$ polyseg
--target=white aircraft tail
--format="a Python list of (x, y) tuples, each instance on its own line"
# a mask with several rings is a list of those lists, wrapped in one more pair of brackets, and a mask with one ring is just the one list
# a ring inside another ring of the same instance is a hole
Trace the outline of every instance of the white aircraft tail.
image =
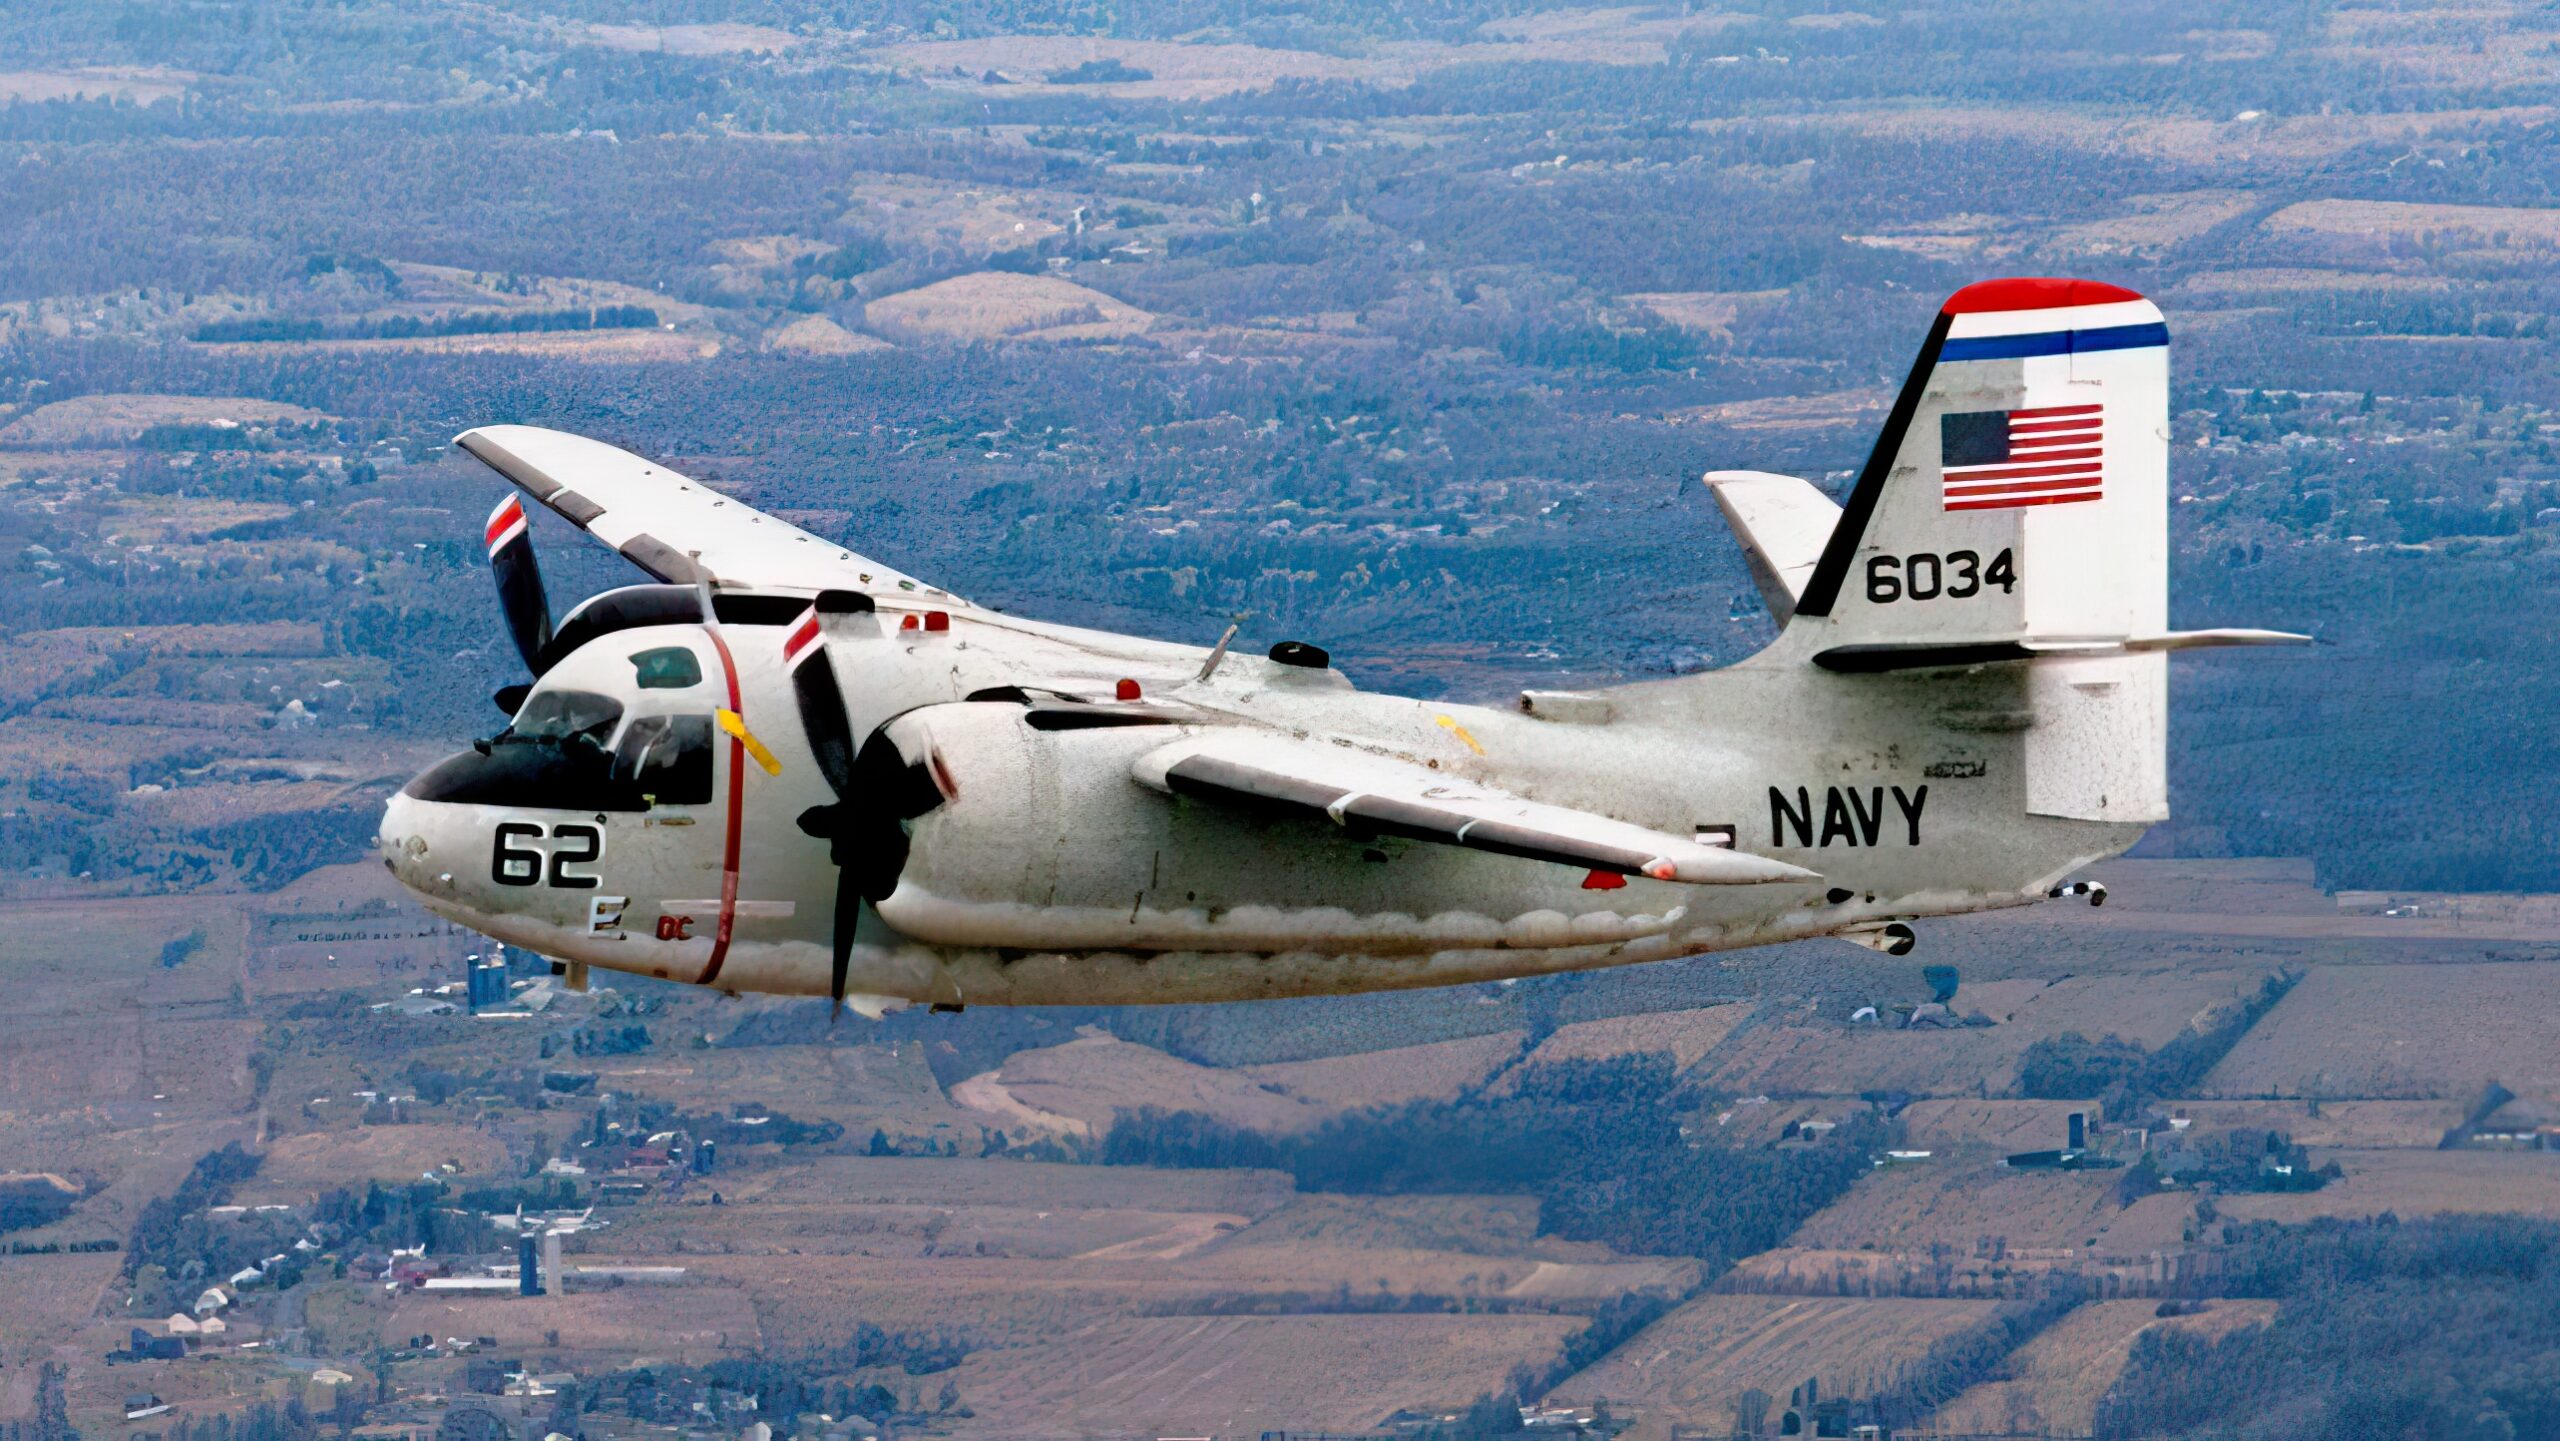
[(2166, 627), (2167, 331), (2158, 308), (2133, 292), (2086, 280), (2011, 279), (1967, 286), (1944, 306), (1795, 607), (1790, 626), (1811, 629), (1831, 664), (1886, 646), (1897, 649), (2055, 640), (2117, 640), (2163, 633)]
[(1727, 471), (1708, 477), (1784, 627), (1785, 643), (1827, 671), (1877, 673), (2044, 661), (2026, 670), (2028, 811), (2077, 819), (2147, 821), (2166, 818), (2164, 651), (2186, 647), (2302, 640), (2272, 632), (2167, 630), (2168, 333), (2159, 309), (2128, 289), (2082, 280), (2017, 277), (1961, 289), (1943, 306), (1856, 485), (1806, 566), (1825, 503), (1800, 482)]

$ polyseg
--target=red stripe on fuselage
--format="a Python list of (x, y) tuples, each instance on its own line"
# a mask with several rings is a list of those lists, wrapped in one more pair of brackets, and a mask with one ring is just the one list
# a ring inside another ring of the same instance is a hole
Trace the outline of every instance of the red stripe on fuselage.
[[(729, 778), (725, 826), (723, 872), (720, 907), (710, 958), (697, 983), (708, 986), (717, 981), (730, 946), (737, 904), (742, 830), (745, 753), (743, 742), (733, 734), (729, 748)], [(724, 672), (729, 710), (742, 715), (740, 689), (734, 658), (718, 627), (710, 626), (705, 629), (715, 648)]]
[(786, 664), (796, 666), (799, 661), (815, 644), (821, 633), (820, 620), (813, 608), (795, 626), (786, 639), (783, 650)]

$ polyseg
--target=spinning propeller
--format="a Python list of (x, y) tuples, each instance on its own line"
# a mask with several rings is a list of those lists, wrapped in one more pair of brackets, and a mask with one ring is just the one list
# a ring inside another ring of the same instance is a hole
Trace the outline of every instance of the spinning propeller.
[(864, 895), (845, 871), (855, 858), (855, 830), (851, 801), (856, 765), (856, 752), (840, 687), (826, 647), (823, 620), (825, 616), (869, 613), (875, 608), (868, 595), (846, 591), (824, 591), (785, 636), (784, 653), (807, 742), (835, 800), (806, 810), (798, 820), (803, 832), (829, 842), (830, 858), (839, 870), (832, 921), (831, 1014), (841, 1014), (848, 978), (850, 956)]

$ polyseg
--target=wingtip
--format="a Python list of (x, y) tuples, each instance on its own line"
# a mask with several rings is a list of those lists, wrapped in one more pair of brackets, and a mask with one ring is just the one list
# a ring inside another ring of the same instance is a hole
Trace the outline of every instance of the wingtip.
[(1695, 884), (1741, 885), (1818, 883), (1823, 879), (1819, 873), (1771, 858), (1750, 853), (1723, 849), (1714, 849), (1699, 857), (1691, 858), (1681, 865), (1673, 878)]

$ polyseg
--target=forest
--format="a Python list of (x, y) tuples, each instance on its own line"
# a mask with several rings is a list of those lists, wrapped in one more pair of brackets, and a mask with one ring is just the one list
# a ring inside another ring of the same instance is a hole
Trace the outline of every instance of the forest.
[(2560, 1226), (2516, 1217), (2448, 1217), (2403, 1222), (2386, 1215), (2377, 1222), (2255, 1227), (2244, 1239), (2232, 1293), (2280, 1300), (2273, 1322), (2213, 1340), (2163, 1328), (2139, 1339), (2127, 1369), (2100, 1407), (2097, 1434), (2108, 1441), (2161, 1437), (2251, 1441), (2343, 1441), (2381, 1436), (2546, 1439), (2560, 1434), (2560, 1381), (2547, 1340), (2559, 1326)]

